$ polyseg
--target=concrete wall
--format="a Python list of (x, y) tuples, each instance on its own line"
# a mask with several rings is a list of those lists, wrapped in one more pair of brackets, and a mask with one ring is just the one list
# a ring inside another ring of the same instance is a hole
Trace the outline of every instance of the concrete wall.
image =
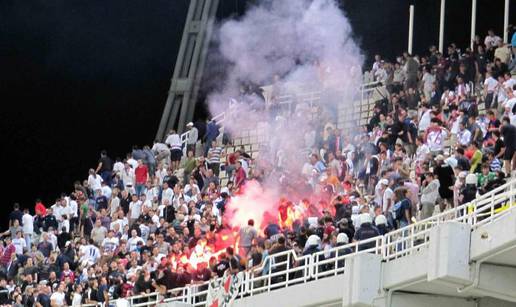
[(283, 289), (264, 293), (241, 299), (235, 301), (233, 307), (267, 307), (282, 306), (286, 307), (309, 306), (342, 306), (342, 297), (345, 285), (343, 275), (340, 275), (321, 279), (304, 284), (297, 285)]

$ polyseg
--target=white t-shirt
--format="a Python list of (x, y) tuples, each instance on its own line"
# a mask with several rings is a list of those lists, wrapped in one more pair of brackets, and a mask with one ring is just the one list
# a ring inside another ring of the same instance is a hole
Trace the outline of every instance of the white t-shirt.
[(59, 215), (58, 220), (62, 220), (62, 216), (65, 215), (66, 215), (68, 219), (73, 216), (73, 211), (70, 206), (66, 205), (67, 206), (60, 206), (59, 210), (60, 216)]
[(512, 115), (512, 110), (514, 106), (516, 103), (516, 97), (512, 97), (514, 98), (509, 99), (504, 102), (504, 107), (509, 109), (508, 110), (509, 115)]
[(158, 199), (159, 195), (159, 190), (157, 187), (153, 187), (149, 189), (146, 189), (145, 193), (146, 197), (146, 199), (152, 202), (154, 202), (155, 199)]
[(25, 239), (21, 238), (15, 238), (11, 240), (13, 241), (12, 242), (15, 247), (15, 251), (17, 255), (22, 255), (23, 253), (24, 248), (26, 248), (26, 244)]
[(23, 233), (26, 234), (33, 234), (33, 217), (29, 214), (25, 214), (22, 216), (23, 228)]
[(181, 145), (181, 140), (179, 134), (172, 134), (168, 136), (165, 142), (165, 143), (169, 145), (171, 149), (181, 149), (182, 143)]
[(487, 86), (487, 91), (490, 92), (494, 92), (496, 87), (498, 84), (497, 80), (491, 76), (484, 81), (484, 86)]
[(82, 247), (81, 250), (83, 253), (82, 260), (87, 260), (87, 261), (95, 263), (100, 256), (100, 252), (98, 248), (96, 246), (92, 245), (87, 245)]
[(74, 217), (78, 217), (78, 205), (76, 201), (74, 200), (70, 200), (69, 205), (70, 210), (72, 215), (70, 216)]
[(463, 131), (459, 131), (457, 135), (458, 140), (460, 145), (465, 146), (469, 145), (469, 144), (471, 140), (471, 133), (469, 130), (465, 129)]
[(55, 302), (57, 306), (64, 306), (65, 304), (65, 294), (62, 292), (55, 292), (51, 295), (50, 299)]
[(131, 158), (128, 159), (127, 162), (131, 167), (133, 170), (136, 169), (137, 165), (138, 167), (138, 162), (136, 160), (131, 157)]
[(127, 169), (124, 169), (121, 173), (121, 178), (125, 186), (134, 186), (135, 176), (134, 170), (131, 168)]
[(141, 201), (137, 200), (139, 201), (134, 202), (130, 202), (129, 207), (129, 209), (131, 213), (130, 218), (133, 219), (138, 219), (141, 213), (141, 208), (142, 206)]
[(499, 43), (500, 41), (501, 43), (501, 39), (498, 35), (488, 36), (490, 35), (486, 36), (484, 43), (486, 46), (487, 47), (497, 47)]
[(89, 175), (88, 178), (88, 184), (90, 188), (94, 191), (98, 190), (96, 189), (101, 189), (101, 184), (103, 180), (102, 179), (100, 175), (96, 174), (94, 175)]
[(105, 252), (114, 252), (117, 247), (118, 247), (119, 243), (119, 241), (117, 237), (113, 237), (111, 238), (105, 238), (102, 243), (102, 246)]
[(115, 162), (113, 167), (113, 171), (117, 174), (122, 172), (124, 168), (124, 164), (123, 163), (119, 161), (120, 162)]
[(420, 119), (419, 126), (419, 131), (424, 131), (429, 127), (431, 120), (431, 115), (430, 117), (431, 111), (429, 108), (427, 111), (422, 114)]
[(505, 89), (509, 88), (512, 92), (514, 86), (516, 83), (516, 79), (512, 78), (511, 78), (507, 80), (503, 83), (503, 85)]
[(110, 210), (110, 215), (112, 215), (116, 212), (117, 212), (120, 206), (120, 200), (118, 196), (115, 196), (115, 197), (111, 199)]
[(144, 243), (144, 242), (142, 238), (137, 236), (138, 237), (132, 237), (126, 241), (128, 246), (129, 252), (135, 251), (137, 248), (138, 242), (140, 242)]
[(142, 240), (145, 241), (147, 240), (150, 232), (150, 228), (146, 225), (145, 224), (141, 224), (139, 227), (141, 235)]
[(389, 187), (387, 187), (384, 192), (382, 202), (382, 208), (383, 212), (387, 211), (388, 202), (389, 198), (391, 200), (390, 207), (391, 210), (394, 204), (393, 201), (393, 197), (394, 193), (392, 189)]
[(146, 208), (152, 209), (152, 201), (148, 199), (146, 199), (144, 203), (141, 205), (146, 207), (148, 207)]
[(108, 186), (106, 185), (102, 187), (102, 193), (107, 199), (111, 198), (112, 193), (112, 189)]
[(169, 187), (167, 189), (163, 190), (162, 195), (162, 202), (163, 204), (165, 199), (169, 201), (169, 204), (172, 204), (172, 202), (174, 194), (173, 190)]
[(124, 217), (123, 219), (118, 219), (114, 221), (110, 224), (110, 228), (111, 230), (115, 230), (114, 224), (119, 224), (119, 231), (121, 231), (122, 232), (125, 226), (129, 224), (128, 223), (127, 218)]
[(81, 306), (82, 302), (82, 295), (78, 293), (73, 293), (72, 306)]

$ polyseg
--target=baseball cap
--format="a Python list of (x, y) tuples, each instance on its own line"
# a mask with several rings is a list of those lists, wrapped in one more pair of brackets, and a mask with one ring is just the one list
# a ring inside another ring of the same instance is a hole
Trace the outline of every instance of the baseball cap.
[(190, 127), (194, 126), (193, 122), (190, 122), (185, 126)]

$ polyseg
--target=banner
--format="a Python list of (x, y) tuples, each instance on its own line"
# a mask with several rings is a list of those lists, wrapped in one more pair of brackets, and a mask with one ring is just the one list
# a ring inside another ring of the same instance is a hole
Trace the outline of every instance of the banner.
[(240, 272), (234, 275), (231, 275), (228, 270), (222, 278), (214, 279), (210, 281), (208, 290), (207, 299), (207, 307), (231, 307), (234, 301), (238, 295), (241, 286), (242, 286), (244, 277), (244, 273)]

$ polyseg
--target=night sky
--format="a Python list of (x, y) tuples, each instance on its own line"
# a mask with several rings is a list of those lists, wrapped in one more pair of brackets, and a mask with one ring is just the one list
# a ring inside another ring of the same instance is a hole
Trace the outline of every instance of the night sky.
[[(71, 191), (73, 180), (86, 178), (88, 168), (96, 166), (100, 149), (107, 149), (111, 157), (123, 157), (133, 144), (143, 145), (153, 141), (166, 99), (188, 8), (189, 0), (133, 0), (85, 1), (63, 0), (1, 0), (0, 5), (0, 98), (2, 105), (0, 124), (3, 189), (2, 205), (8, 213), (14, 201), (33, 208), (34, 198), (42, 198), (48, 206), (59, 193)], [(355, 31), (355, 37), (368, 57), (378, 52), (392, 58), (406, 49), (407, 44), (409, 0), (346, 0), (342, 5)], [(414, 49), (416, 53), (424, 52), (430, 44), (438, 44), (439, 0), (417, 0), (416, 4)], [(447, 1), (448, 6), (445, 43), (455, 42), (464, 47), (469, 40), (471, 1)], [(484, 35), (491, 26), (502, 37), (503, 15), (503, 0), (478, 0), (477, 32)], [(218, 18), (224, 18), (244, 10), (246, 0), (221, 0)]]

